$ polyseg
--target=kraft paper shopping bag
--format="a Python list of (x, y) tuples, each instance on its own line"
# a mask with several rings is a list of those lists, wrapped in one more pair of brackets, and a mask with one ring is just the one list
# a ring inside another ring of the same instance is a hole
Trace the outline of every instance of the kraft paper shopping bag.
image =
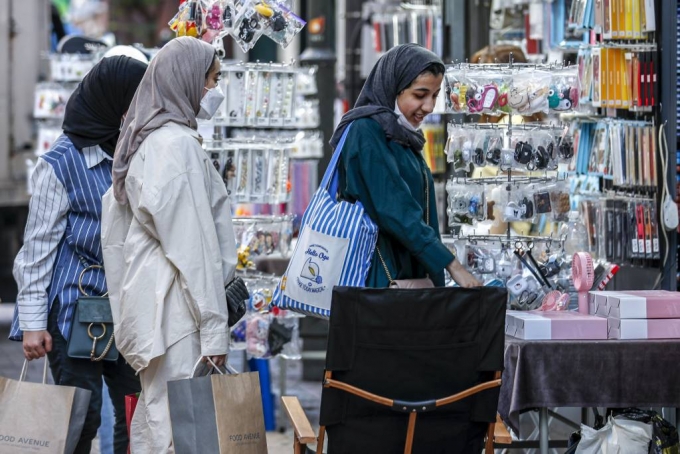
[(19, 454), (23, 453), (40, 454), (72, 454), (79, 440), (89, 404), (91, 391), (80, 388), (47, 384), (47, 359), (46, 357), (42, 383), (31, 383), (25, 381), (28, 362), (25, 360), (19, 380), (0, 377), (0, 454)]
[(168, 396), (173, 435), (173, 443), (176, 454), (212, 453), (229, 454), (267, 454), (266, 438), (259, 378), (258, 373), (226, 374), (215, 374), (183, 380), (168, 382)]

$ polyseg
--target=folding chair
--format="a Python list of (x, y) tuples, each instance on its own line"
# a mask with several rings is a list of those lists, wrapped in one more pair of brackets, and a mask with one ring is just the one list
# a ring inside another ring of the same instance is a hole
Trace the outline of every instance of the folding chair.
[(281, 399), (295, 432), (294, 453), (303, 454), (308, 443), (317, 443), (317, 454), (321, 454), (327, 431), (329, 453), (436, 453), (493, 451), (494, 444), (511, 444), (511, 439), (503, 424), (498, 424), (496, 411), (503, 364), (506, 291), (500, 288), (403, 290), (338, 287), (334, 289), (320, 415), (321, 426), (317, 438), (296, 397), (285, 396)]

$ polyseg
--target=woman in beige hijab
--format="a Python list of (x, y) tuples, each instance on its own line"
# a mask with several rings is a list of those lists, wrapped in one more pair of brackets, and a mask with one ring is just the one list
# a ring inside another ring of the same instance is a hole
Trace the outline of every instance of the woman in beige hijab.
[(197, 359), (209, 357), (218, 365), (224, 364), (229, 346), (228, 312), (224, 286), (232, 280), (236, 262), (235, 240), (230, 215), (231, 211), (225, 184), (202, 149), (196, 118), (210, 118), (224, 98), (217, 86), (220, 66), (212, 46), (194, 38), (182, 37), (169, 42), (153, 59), (132, 101), (117, 145), (113, 167), (113, 188), (103, 197), (102, 242), (115, 329), (116, 345), (127, 361), (140, 375), (142, 390), (131, 427), (131, 452), (141, 454), (174, 452), (167, 400), (167, 381), (189, 378)]

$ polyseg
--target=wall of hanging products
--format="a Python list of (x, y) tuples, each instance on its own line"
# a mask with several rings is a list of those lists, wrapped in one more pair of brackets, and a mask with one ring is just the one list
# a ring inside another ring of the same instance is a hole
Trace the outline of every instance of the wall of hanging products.
[(240, 139), (205, 139), (203, 145), (213, 164), (223, 177), (232, 200), (237, 203), (253, 203), (276, 204), (285, 203), (290, 200), (289, 181), (290, 153), (290, 143), (273, 141)]
[(317, 93), (315, 80), (316, 67), (299, 68), (290, 65), (278, 64), (241, 63), (232, 64), (227, 63), (222, 65), (222, 77), (220, 84), (226, 99), (210, 122), (217, 126), (272, 128), (317, 128), (320, 123), (318, 104), (318, 99), (309, 98)]

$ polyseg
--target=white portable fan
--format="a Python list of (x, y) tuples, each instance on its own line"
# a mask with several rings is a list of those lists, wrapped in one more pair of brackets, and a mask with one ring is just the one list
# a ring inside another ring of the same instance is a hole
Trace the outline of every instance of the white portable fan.
[(578, 252), (574, 254), (572, 262), (572, 275), (574, 287), (578, 293), (578, 311), (583, 314), (588, 314), (589, 312), (588, 293), (594, 283), (594, 269), (592, 257), (586, 252)]

